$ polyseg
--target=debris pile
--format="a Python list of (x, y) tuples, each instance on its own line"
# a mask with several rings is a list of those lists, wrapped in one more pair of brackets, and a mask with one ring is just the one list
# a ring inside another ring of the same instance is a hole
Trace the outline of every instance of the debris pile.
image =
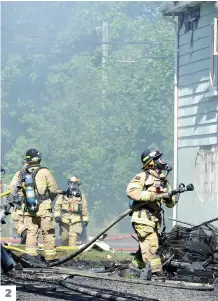
[(184, 281), (193, 281), (194, 278), (196, 282), (201, 282), (205, 283), (211, 282), (218, 277), (218, 228), (212, 225), (207, 224), (199, 227), (192, 227), (176, 226), (163, 238), (162, 236), (159, 253), (162, 259), (164, 272), (165, 271), (170, 279), (178, 279), (185, 278)]
[[(83, 251), (85, 252), (89, 251), (93, 249), (98, 251), (101, 252), (110, 252), (114, 253), (115, 252), (114, 249), (109, 246), (109, 244), (105, 243), (104, 240), (107, 236), (107, 234), (105, 234), (103, 235), (87, 248)], [(86, 245), (84, 244), (83, 244), (79, 246), (79, 249), (83, 248)], [(88, 240), (89, 242), (95, 238), (93, 237), (89, 237)]]

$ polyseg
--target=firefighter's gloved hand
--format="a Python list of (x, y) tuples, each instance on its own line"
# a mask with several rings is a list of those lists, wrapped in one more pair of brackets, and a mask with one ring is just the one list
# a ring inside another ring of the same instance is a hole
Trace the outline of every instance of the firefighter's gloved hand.
[(88, 222), (87, 221), (83, 221), (82, 224), (83, 229), (84, 228), (88, 226)]
[(168, 198), (172, 198), (173, 196), (174, 195), (175, 195), (174, 191), (175, 193), (175, 190), (171, 190), (173, 191), (168, 192)]
[(60, 216), (58, 217), (56, 217), (55, 220), (56, 223), (61, 223), (62, 219)]

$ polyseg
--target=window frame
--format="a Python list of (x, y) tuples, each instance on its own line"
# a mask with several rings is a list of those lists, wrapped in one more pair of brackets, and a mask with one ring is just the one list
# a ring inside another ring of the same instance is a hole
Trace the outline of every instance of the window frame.
[(215, 23), (211, 24), (211, 42), (210, 61), (210, 87), (216, 91), (218, 91), (218, 50), (218, 18), (214, 18), (214, 22)]
[(217, 57), (218, 53), (218, 18), (214, 18), (213, 31), (213, 53), (214, 57), (216, 55)]

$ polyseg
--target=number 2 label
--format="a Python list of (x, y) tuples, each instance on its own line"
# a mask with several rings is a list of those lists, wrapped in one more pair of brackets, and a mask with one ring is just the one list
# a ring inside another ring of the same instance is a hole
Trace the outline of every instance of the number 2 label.
[(0, 291), (1, 301), (16, 301), (16, 286), (0, 286)]

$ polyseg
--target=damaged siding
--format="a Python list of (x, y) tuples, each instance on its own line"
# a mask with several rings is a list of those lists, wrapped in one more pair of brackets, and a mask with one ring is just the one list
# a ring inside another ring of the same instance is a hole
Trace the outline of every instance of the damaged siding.
[(216, 2), (203, 2), (200, 6), (200, 16), (196, 29), (185, 32), (184, 24), (179, 31), (178, 83), (178, 183), (182, 182), (195, 184), (195, 192), (182, 195), (177, 210), (177, 217), (182, 220), (188, 221), (197, 224), (208, 219), (218, 216), (218, 121), (218, 101), (217, 86), (218, 56), (214, 57), (215, 85), (211, 86), (210, 76), (211, 66), (211, 26), (218, 15), (218, 7)]

